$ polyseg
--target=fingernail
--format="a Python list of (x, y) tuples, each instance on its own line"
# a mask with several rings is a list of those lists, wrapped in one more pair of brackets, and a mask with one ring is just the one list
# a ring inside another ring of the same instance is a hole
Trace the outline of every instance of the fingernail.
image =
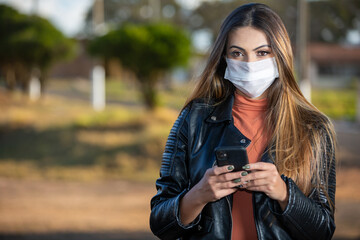
[(241, 175), (244, 176), (248, 175), (248, 172), (242, 172)]
[(241, 182), (241, 179), (239, 178), (232, 181), (235, 183)]
[(247, 163), (247, 165), (245, 165), (241, 168), (246, 169), (250, 169), (250, 167)]
[(235, 166), (232, 165), (228, 166), (227, 170), (228, 169), (230, 171), (234, 169), (234, 167)]

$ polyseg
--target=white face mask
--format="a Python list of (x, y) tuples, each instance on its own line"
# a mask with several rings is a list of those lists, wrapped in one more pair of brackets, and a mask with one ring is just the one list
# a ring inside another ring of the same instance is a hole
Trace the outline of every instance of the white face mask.
[(233, 83), (235, 87), (248, 96), (254, 98), (261, 96), (263, 94), (279, 75), (277, 65), (274, 57), (254, 62), (245, 62), (226, 58), (227, 66), (224, 77), (226, 79)]

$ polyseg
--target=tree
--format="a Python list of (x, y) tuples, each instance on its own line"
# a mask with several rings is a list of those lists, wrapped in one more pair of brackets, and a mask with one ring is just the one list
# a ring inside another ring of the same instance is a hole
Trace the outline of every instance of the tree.
[(359, 32), (360, 12), (360, 1), (356, 0), (330, 0), (326, 1), (314, 1), (309, 4), (310, 19), (311, 25), (310, 29), (311, 33), (311, 40), (316, 41), (338, 43), (344, 42), (345, 38), (349, 29), (357, 29)]
[(18, 52), (16, 48), (16, 40), (15, 36), (20, 32), (24, 31), (26, 28), (25, 20), (25, 16), (19, 13), (12, 8), (8, 7), (4, 5), (0, 5), (0, 60), (0, 71), (4, 76), (8, 89), (11, 90), (15, 87), (16, 81), (15, 73), (16, 73), (15, 69), (16, 65)]
[(42, 83), (44, 83), (48, 69), (56, 61), (71, 56), (73, 48), (73, 41), (67, 38), (50, 23), (47, 20), (37, 16), (29, 16), (21, 14), (12, 8), (4, 5), (0, 5), (0, 69), (4, 73), (8, 88), (12, 89), (16, 84), (20, 84), (25, 91), (27, 89), (31, 74), (36, 70)]
[[(143, 0), (106, 0), (104, 3), (104, 21), (107, 27), (111, 29), (115, 28), (120, 25), (126, 23), (145, 24), (152, 20), (161, 21), (165, 21), (178, 26), (186, 27), (190, 13), (181, 8), (181, 5), (178, 4), (176, 0), (159, 0), (155, 1)], [(93, 35), (93, 20), (92, 16), (93, 12), (91, 7), (86, 14), (84, 34), (91, 36)], [(156, 3), (155, 5), (150, 3)]]
[[(308, 1), (310, 33), (309, 40), (312, 42), (325, 42), (340, 43), (344, 40), (349, 29), (358, 29), (358, 22), (360, 22), (360, 13), (359, 15), (360, 4), (360, 0), (327, 0), (323, 1)], [(198, 8), (194, 10), (193, 15), (198, 15), (202, 20), (200, 25), (192, 27), (192, 30), (206, 28), (210, 29), (215, 36), (219, 29), (222, 21), (233, 9), (243, 4), (253, 2), (250, 0), (233, 0), (231, 1), (204, 1)], [(266, 4), (272, 8), (282, 19), (289, 33), (291, 40), (295, 41), (296, 33), (297, 7), (297, 0), (258, 0), (257, 2)]]
[(142, 25), (127, 24), (123, 25), (118, 29), (114, 30), (103, 36), (95, 39), (90, 43), (89, 50), (94, 55), (103, 57), (107, 59), (111, 58), (115, 58), (119, 59), (122, 65), (135, 73), (140, 85), (144, 102), (149, 109), (153, 109), (156, 104), (156, 84), (159, 80), (159, 75), (172, 68), (179, 65), (185, 65), (190, 55), (190, 40), (187, 34), (183, 30), (168, 24), (154, 23)]

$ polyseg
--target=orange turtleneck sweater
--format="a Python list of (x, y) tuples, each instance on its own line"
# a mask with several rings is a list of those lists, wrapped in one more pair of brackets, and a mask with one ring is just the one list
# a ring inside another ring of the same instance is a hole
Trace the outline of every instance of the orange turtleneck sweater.
[[(265, 131), (265, 113), (267, 106), (267, 100), (263, 99), (257, 100), (249, 99), (236, 93), (232, 113), (234, 120), (234, 124), (242, 134), (251, 140), (250, 144), (247, 148), (248, 158), (250, 163), (254, 163), (260, 161), (262, 155), (267, 145), (268, 141), (267, 135)], [(233, 194), (233, 200), (232, 217), (233, 221), (232, 234), (232, 240), (250, 240), (257, 239), (257, 232), (255, 226), (253, 211), (252, 194), (251, 192), (244, 190), (239, 190)]]

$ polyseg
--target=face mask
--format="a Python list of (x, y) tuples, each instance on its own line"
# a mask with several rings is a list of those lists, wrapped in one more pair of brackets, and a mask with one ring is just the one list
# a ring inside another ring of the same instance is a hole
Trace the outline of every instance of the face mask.
[(278, 70), (275, 58), (268, 58), (267, 59), (254, 62), (245, 62), (226, 58), (227, 66), (224, 77), (226, 79), (233, 83), (235, 87), (248, 96), (254, 98), (261, 96), (270, 85), (274, 82), (275, 78), (278, 78), (279, 76)]

